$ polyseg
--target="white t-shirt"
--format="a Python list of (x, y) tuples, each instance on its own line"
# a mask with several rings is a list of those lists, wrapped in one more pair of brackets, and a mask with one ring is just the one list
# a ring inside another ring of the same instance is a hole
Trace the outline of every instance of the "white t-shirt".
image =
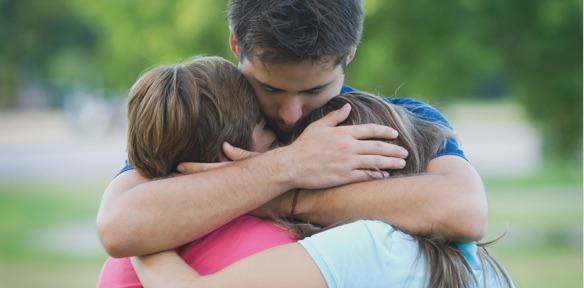
[[(424, 256), (419, 256), (418, 242), (409, 235), (395, 229), (385, 222), (372, 220), (361, 220), (330, 229), (299, 241), (302, 246), (306, 249), (321, 271), (329, 288), (348, 287), (427, 287), (426, 266)], [(484, 287), (483, 275), (480, 262), (476, 253), (478, 247), (470, 242), (459, 245), (475, 276), (478, 281), (478, 285), (469, 285), (473, 287)], [(500, 287), (500, 285), (491, 284), (495, 279), (487, 279), (488, 287)]]

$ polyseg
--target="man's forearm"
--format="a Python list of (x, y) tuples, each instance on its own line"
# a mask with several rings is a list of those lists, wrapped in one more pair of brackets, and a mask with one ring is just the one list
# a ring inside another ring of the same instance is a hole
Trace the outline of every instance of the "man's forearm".
[(202, 173), (152, 181), (146, 182), (126, 190), (122, 185), (126, 172), (118, 176), (111, 184), (104, 195), (98, 216), (98, 231), (103, 244), (109, 254), (116, 257), (142, 255), (172, 248), (201, 237), (237, 217), (251, 210), (289, 189), (286, 180), (273, 171), (266, 173), (266, 168), (270, 166), (260, 158), (232, 164), (215, 170)]
[(483, 186), (479, 176), (465, 160), (455, 156), (444, 156), (431, 161), (427, 174), (356, 183), (318, 191), (302, 190), (295, 210), (297, 216), (312, 222), (325, 225), (365, 218), (385, 220), (396, 227), (415, 234), (439, 234), (450, 240), (478, 240), (485, 234), (487, 222), (487, 204)]

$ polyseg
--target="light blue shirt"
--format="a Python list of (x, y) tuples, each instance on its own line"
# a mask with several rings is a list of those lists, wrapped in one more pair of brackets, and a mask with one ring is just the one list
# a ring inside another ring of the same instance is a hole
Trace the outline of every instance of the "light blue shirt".
[[(315, 262), (323, 275), (329, 288), (346, 287), (427, 287), (426, 267), (425, 258), (419, 255), (418, 242), (409, 235), (395, 229), (390, 225), (382, 221), (366, 220), (361, 220), (330, 229), (299, 241)], [(478, 282), (470, 287), (484, 287), (483, 275), (481, 263), (477, 255), (477, 246), (469, 242), (459, 245)], [(487, 279), (488, 287), (500, 287), (497, 283), (495, 275)]]

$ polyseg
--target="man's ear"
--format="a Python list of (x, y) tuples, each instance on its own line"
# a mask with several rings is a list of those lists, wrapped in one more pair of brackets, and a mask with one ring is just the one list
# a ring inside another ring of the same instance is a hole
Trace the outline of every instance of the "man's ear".
[(230, 45), (230, 47), (232, 51), (239, 60), (240, 53), (238, 44), (236, 41), (235, 37), (233, 33), (233, 31), (230, 31), (229, 41)]
[(353, 59), (355, 55), (357, 49), (356, 46), (353, 46), (353, 47), (347, 58), (346, 64), (349, 64)]

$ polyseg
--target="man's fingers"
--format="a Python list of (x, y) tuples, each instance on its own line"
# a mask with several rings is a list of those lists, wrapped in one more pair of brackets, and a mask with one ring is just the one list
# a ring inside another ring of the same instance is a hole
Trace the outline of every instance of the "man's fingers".
[(210, 170), (220, 167), (229, 163), (229, 162), (206, 163), (204, 163), (184, 162), (186, 163), (181, 163), (177, 166), (177, 170), (181, 173), (186, 175), (191, 174), (193, 174)]
[[(186, 162), (185, 163), (181, 163), (177, 166), (177, 170), (182, 174), (186, 175), (191, 174), (207, 171), (230, 164), (230, 162), (203, 163)], [(224, 152), (228, 159), (233, 161), (242, 160), (254, 156), (259, 153), (247, 151), (240, 148), (234, 147), (228, 143), (224, 143), (222, 148)]]
[(356, 154), (361, 155), (376, 155), (388, 157), (400, 158), (405, 159), (408, 155), (408, 151), (404, 148), (400, 146), (382, 141), (376, 140), (360, 140), (358, 145), (354, 150)]
[(406, 164), (405, 160), (401, 158), (380, 156), (376, 155), (359, 155), (359, 161), (356, 167), (359, 170), (374, 171), (378, 169), (389, 170), (396, 170), (404, 168)]
[(398, 137), (398, 132), (394, 129), (388, 126), (381, 125), (375, 124), (363, 124), (357, 125), (344, 126), (348, 133), (356, 139), (394, 139)]
[(324, 126), (333, 127), (344, 121), (348, 116), (350, 114), (351, 108), (350, 104), (345, 104), (344, 106), (337, 110), (331, 112), (326, 115), (322, 118), (310, 125), (320, 126)]
[(230, 144), (226, 142), (225, 142), (222, 147), (224, 153), (229, 160), (233, 161), (244, 160), (244, 159), (252, 157), (258, 154), (257, 152), (248, 151), (237, 147), (235, 147)]

